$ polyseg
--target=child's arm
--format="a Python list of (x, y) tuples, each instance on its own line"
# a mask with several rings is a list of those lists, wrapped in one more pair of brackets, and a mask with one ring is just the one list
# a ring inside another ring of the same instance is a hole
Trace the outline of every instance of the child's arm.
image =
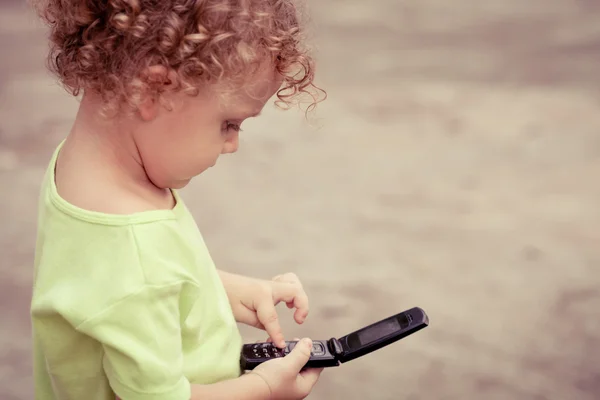
[(216, 400), (228, 400), (232, 399), (247, 400), (267, 400), (271, 399), (271, 395), (270, 390), (265, 381), (259, 375), (253, 374), (246, 374), (237, 379), (219, 382), (211, 385), (191, 385), (191, 400), (203, 400), (207, 399)]
[[(252, 372), (235, 379), (224, 381), (209, 385), (201, 385), (195, 384), (191, 385), (191, 393), (190, 400), (228, 400), (232, 399), (241, 400), (254, 400), (303, 399), (309, 395), (320, 376), (322, 369), (307, 370), (300, 372), (309, 358), (312, 345), (311, 341), (305, 339), (301, 345), (296, 346), (286, 358), (272, 360), (261, 365)], [(127, 398), (118, 398), (115, 400), (130, 400)]]
[(305, 339), (285, 357), (268, 361), (264, 363), (251, 372), (236, 379), (222, 382), (211, 385), (192, 385), (191, 392), (191, 400), (202, 400), (206, 399), (217, 400), (227, 400), (231, 399), (252, 400), (303, 399), (308, 396), (319, 378), (322, 369), (301, 370), (309, 359), (312, 346), (312, 341)]
[(76, 327), (79, 331), (101, 343), (102, 347), (102, 366), (113, 391), (118, 398), (124, 400), (177, 400), (190, 398), (190, 383), (184, 375), (184, 359), (182, 346), (179, 307), (181, 291), (181, 282), (171, 284), (159, 285), (146, 285), (136, 288), (132, 288), (129, 294), (88, 318)]
[(281, 275), (270, 281), (251, 278), (225, 272), (219, 270), (219, 275), (227, 293), (236, 321), (242, 323), (265, 330), (276, 345), (282, 348), (285, 346), (285, 340), (280, 326), (277, 312), (275, 306), (282, 301), (286, 303), (289, 309), (296, 308), (294, 319), (299, 324), (304, 323), (309, 311), (309, 303), (308, 298), (297, 276), (292, 273)]
[(148, 285), (140, 288), (95, 315), (91, 316), (77, 326), (78, 330), (102, 343), (103, 367), (111, 387), (119, 399), (126, 400), (179, 400), (230, 399), (251, 400), (302, 399), (312, 388), (320, 375), (320, 370), (300, 371), (309, 359), (312, 344), (303, 346), (297, 345), (288, 356), (266, 362), (251, 373), (232, 380), (210, 385), (192, 385), (184, 375), (184, 363), (181, 339), (179, 307), (181, 283), (162, 285)]

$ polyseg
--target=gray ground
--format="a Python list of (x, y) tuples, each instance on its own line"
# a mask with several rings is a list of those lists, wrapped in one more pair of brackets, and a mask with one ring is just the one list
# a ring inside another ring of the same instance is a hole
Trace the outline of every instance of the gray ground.
[[(600, 224), (600, 99), (600, 8), (595, 1), (540, 0), (518, 1), (435, 0), (311, 1), (320, 63), (320, 82), (330, 95), (307, 124), (301, 113), (267, 110), (264, 117), (248, 124), (239, 155), (223, 159), (218, 167), (199, 179), (184, 193), (221, 268), (267, 278), (284, 271), (295, 271), (301, 276), (312, 301), (312, 313), (305, 326), (297, 327), (287, 318), (284, 325), (289, 336), (335, 337), (415, 304), (430, 312), (431, 327), (391, 347), (324, 374), (312, 399), (554, 399), (600, 399)], [(38, 183), (51, 151), (67, 130), (77, 103), (64, 94), (44, 71), (45, 33), (21, 4), (3, 1), (0, 8), (0, 184), (6, 193), (0, 198), (0, 275), (0, 400), (32, 399), (28, 308)], [(243, 329), (247, 341), (265, 338), (263, 334)]]

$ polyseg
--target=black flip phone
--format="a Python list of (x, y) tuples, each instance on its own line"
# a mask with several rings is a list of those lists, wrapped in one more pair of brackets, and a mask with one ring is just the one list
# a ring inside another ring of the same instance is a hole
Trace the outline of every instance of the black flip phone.
[[(425, 311), (417, 307), (405, 311), (370, 325), (338, 339), (334, 338), (327, 340), (314, 340), (310, 358), (304, 368), (335, 367), (384, 347), (429, 326), (429, 319)], [(270, 343), (245, 344), (242, 349), (240, 362), (242, 370), (252, 370), (262, 363), (275, 358), (284, 357), (291, 352), (297, 342), (290, 340), (285, 348), (281, 349)]]

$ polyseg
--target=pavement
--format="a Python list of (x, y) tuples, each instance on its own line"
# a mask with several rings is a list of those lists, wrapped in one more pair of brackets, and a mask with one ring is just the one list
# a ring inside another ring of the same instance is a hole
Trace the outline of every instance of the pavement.
[[(311, 0), (312, 41), (319, 59), (318, 82), (329, 96), (307, 120), (301, 112), (267, 108), (261, 117), (247, 123), (239, 154), (227, 157), (183, 191), (220, 269), (266, 278), (291, 270), (299, 275), (311, 299), (311, 313), (304, 326), (296, 326), (285, 308), (281, 311), (286, 336), (338, 337), (406, 308), (419, 306), (429, 312), (431, 327), (391, 346), (325, 373), (309, 399), (442, 400), (600, 400), (600, 95), (600, 5), (594, 1), (541, 0), (493, 2), (469, 0), (422, 0), (415, 2), (392, 0)], [(67, 134), (77, 105), (45, 70), (45, 30), (23, 2), (4, 0), (0, 5), (0, 184), (5, 193), (0, 198), (0, 400), (33, 400), (29, 314), (37, 196), (41, 176), (55, 145)], [(264, 333), (242, 327), (246, 341), (264, 340)]]

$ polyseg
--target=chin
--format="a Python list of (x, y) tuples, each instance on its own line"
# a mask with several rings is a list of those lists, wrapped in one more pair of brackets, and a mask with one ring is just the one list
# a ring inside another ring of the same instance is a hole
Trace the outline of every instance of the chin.
[(188, 185), (191, 180), (192, 179), (185, 179), (183, 180), (179, 180), (171, 182), (171, 183), (169, 186), (170, 189), (179, 190), (184, 188)]

